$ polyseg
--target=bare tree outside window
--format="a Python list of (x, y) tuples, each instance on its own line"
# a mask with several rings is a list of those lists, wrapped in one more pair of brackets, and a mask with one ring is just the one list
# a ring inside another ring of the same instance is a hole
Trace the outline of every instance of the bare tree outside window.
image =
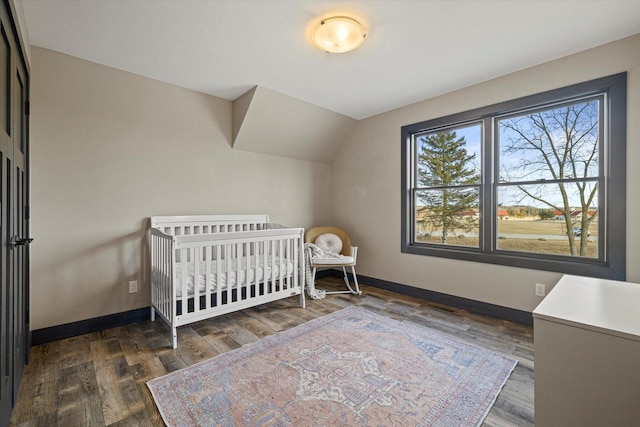
[(500, 200), (504, 204), (517, 204), (552, 209), (565, 231), (569, 254), (573, 256), (588, 256), (587, 247), (595, 245), (591, 236), (591, 225), (597, 218), (599, 164), (599, 101), (595, 99), (587, 101), (538, 111), (505, 119), (499, 120), (500, 172), (499, 179), (501, 194), (505, 198)]

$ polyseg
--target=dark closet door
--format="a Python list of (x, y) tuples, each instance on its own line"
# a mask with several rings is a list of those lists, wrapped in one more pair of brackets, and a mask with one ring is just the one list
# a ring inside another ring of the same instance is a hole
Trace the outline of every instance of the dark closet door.
[(13, 201), (11, 205), (9, 226), (11, 230), (11, 234), (9, 255), (12, 286), (14, 290), (14, 317), (15, 321), (14, 332), (14, 379), (13, 383), (14, 397), (17, 396), (21, 376), (28, 352), (27, 344), (28, 326), (28, 282), (27, 255), (29, 243), (27, 225), (27, 178), (25, 168), (26, 164), (27, 130), (27, 98), (26, 71), (21, 61), (15, 65), (13, 80), (13, 126), (14, 133), (13, 142), (13, 170), (9, 174), (13, 182), (10, 188), (10, 193), (13, 193)]
[(28, 81), (28, 74), (13, 23), (10, 6), (7, 0), (3, 0), (0, 6), (0, 288), (0, 426), (7, 426), (16, 399), (22, 373), (28, 354), (29, 341), (28, 284), (29, 245), (28, 212)]

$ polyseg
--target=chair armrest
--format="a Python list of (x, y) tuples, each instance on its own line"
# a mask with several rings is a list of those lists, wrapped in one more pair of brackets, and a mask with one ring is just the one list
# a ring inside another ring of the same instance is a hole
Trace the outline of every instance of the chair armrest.
[(354, 260), (354, 265), (357, 259), (357, 255), (358, 247), (356, 246), (351, 246), (352, 254), (352, 256)]

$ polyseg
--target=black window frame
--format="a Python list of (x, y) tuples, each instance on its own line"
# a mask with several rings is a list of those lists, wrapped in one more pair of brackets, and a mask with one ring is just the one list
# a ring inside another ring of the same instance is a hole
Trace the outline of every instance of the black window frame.
[[(627, 72), (618, 74), (450, 115), (401, 127), (401, 189), (402, 193), (401, 222), (401, 251), (405, 253), (432, 256), (594, 277), (622, 280), (626, 280), (626, 194)], [(496, 248), (497, 237), (496, 233), (498, 184), (496, 130), (498, 119), (531, 110), (598, 96), (603, 96), (601, 117), (603, 121), (601, 134), (605, 139), (601, 141), (600, 178), (606, 185), (598, 190), (599, 228), (598, 259), (582, 257), (502, 250)], [(414, 199), (415, 171), (413, 149), (415, 136), (437, 130), (457, 127), (474, 122), (482, 122), (482, 162), (480, 200), (480, 248), (430, 244), (414, 241), (415, 211)]]

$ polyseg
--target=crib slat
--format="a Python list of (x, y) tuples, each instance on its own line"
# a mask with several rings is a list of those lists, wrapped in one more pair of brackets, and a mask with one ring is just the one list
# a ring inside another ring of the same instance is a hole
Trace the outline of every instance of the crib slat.
[[(249, 250), (248, 243), (244, 242), (245, 243), (241, 243), (242, 247), (242, 258), (244, 262), (244, 266), (242, 271), (244, 278), (239, 287), (239, 294), (238, 299), (241, 301), (247, 299), (247, 283), (249, 279), (249, 268), (250, 264), (249, 255)], [(244, 292), (244, 297), (242, 296)]]
[(192, 251), (192, 262), (194, 266), (194, 312), (200, 312), (200, 290), (199, 292), (200, 284), (200, 269), (201, 251), (201, 247), (195, 247)]
[(243, 247), (242, 243), (238, 243), (234, 246), (236, 246), (236, 294), (235, 302), (241, 299), (241, 285), (242, 287), (241, 279), (241, 275), (242, 269), (241, 265), (243, 254), (243, 250), (242, 252)]
[(151, 289), (151, 293), (152, 307), (157, 304), (156, 297), (156, 290), (154, 284), (157, 279), (157, 270), (158, 266), (157, 259), (157, 237), (151, 234), (151, 282), (152, 284)]
[(286, 284), (285, 288), (287, 289), (291, 289), (292, 287), (291, 280), (291, 276), (289, 270), (289, 263), (291, 259), (291, 247), (293, 243), (293, 239), (287, 239), (286, 244), (286, 253), (283, 265), (286, 270)]
[(283, 289), (283, 279), (284, 275), (283, 273), (282, 262), (284, 258), (283, 245), (283, 240), (281, 237), (278, 241), (277, 261), (278, 265), (278, 282), (279, 290), (282, 291)]
[(166, 297), (165, 290), (166, 284), (164, 278), (167, 267), (165, 266), (166, 260), (165, 252), (166, 250), (166, 244), (165, 239), (161, 239), (156, 236), (158, 240), (157, 245), (158, 253), (156, 254), (157, 266), (158, 275), (156, 281), (157, 285), (156, 294), (156, 305), (162, 313), (166, 316), (167, 312), (165, 305)]
[(268, 246), (267, 247), (268, 242), (265, 240), (261, 243), (263, 243), (263, 262), (262, 264), (263, 268), (263, 272), (262, 283), (263, 283), (261, 295), (265, 294), (267, 292), (268, 282), (267, 270), (268, 264), (267, 258)]
[(171, 262), (168, 252), (169, 251), (168, 246), (169, 244), (168, 239), (162, 239), (161, 246), (161, 253), (159, 257), (160, 267), (161, 271), (159, 283), (160, 285), (159, 295), (160, 301), (160, 308), (164, 315), (173, 320), (173, 304), (169, 302), (172, 301), (169, 291), (170, 284), (172, 278), (168, 276), (168, 272), (171, 268), (170, 264)]
[[(296, 244), (297, 239), (293, 238), (291, 241), (288, 254), (287, 268), (289, 268), (289, 264), (290, 262), (293, 266), (294, 260), (294, 256)], [(289, 287), (290, 289), (295, 288), (295, 275), (294, 277), (295, 268), (291, 268), (293, 269), (290, 271), (288, 270), (289, 283)]]
[(216, 283), (216, 306), (222, 306), (222, 295), (221, 291), (222, 287), (222, 279), (221, 281), (223, 267), (222, 260), (222, 245), (216, 245), (216, 271), (215, 275)]
[(245, 299), (251, 299), (250, 292), (250, 280), (251, 264), (251, 256), (252, 252), (251, 247), (251, 242), (246, 242), (246, 265), (245, 282), (244, 286), (245, 292)]
[(226, 244), (225, 247), (226, 269), (226, 279), (227, 299), (227, 303), (231, 303), (232, 293), (231, 280), (232, 264), (233, 250), (232, 245)]
[(173, 304), (168, 301), (172, 301), (169, 288), (169, 282), (171, 279), (171, 277), (167, 277), (168, 270), (171, 268), (169, 264), (171, 263), (168, 245), (169, 245), (168, 240), (164, 240), (162, 243), (162, 252), (161, 256), (162, 272), (160, 283), (161, 283), (161, 307), (164, 314), (170, 316), (169, 318), (172, 319), (173, 317)]
[(165, 288), (166, 284), (164, 278), (167, 267), (165, 266), (166, 258), (164, 254), (166, 244), (165, 239), (161, 239), (156, 235), (156, 247), (157, 253), (155, 254), (156, 264), (156, 270), (157, 274), (155, 282), (157, 284), (155, 287), (155, 304), (165, 317), (167, 313), (165, 305)]
[(275, 291), (276, 279), (275, 261), (276, 251), (275, 240), (271, 240), (270, 245), (271, 254), (270, 252), (271, 269), (271, 285), (269, 288), (269, 293), (271, 293)]
[(299, 256), (298, 256), (299, 238), (298, 238), (294, 240), (293, 247), (293, 275), (294, 285), (296, 288), (300, 286), (298, 275), (298, 260)]
[(156, 255), (157, 265), (156, 263), (156, 268), (158, 272), (158, 275), (156, 279), (157, 286), (156, 293), (156, 305), (162, 313), (166, 316), (167, 312), (165, 305), (165, 288), (166, 284), (164, 278), (167, 267), (165, 266), (166, 258), (164, 253), (166, 249), (166, 244), (165, 239), (161, 239), (156, 236), (158, 240), (157, 244), (157, 248), (158, 252)]
[(181, 271), (182, 279), (181, 283), (182, 287), (182, 313), (183, 315), (188, 313), (188, 282), (187, 284), (188, 274), (187, 250), (188, 249), (184, 248), (180, 250), (181, 264)]
[(206, 309), (211, 308), (211, 289), (212, 285), (211, 280), (211, 258), (212, 256), (211, 251), (212, 247), (208, 244), (205, 248), (205, 290), (206, 288), (205, 295), (205, 305)]
[(274, 286), (272, 291), (275, 292), (279, 289), (281, 285), (280, 282), (280, 278), (281, 274), (280, 269), (281, 243), (281, 239), (273, 241), (274, 249), (274, 265), (275, 271), (274, 269), (275, 275), (274, 282)]

